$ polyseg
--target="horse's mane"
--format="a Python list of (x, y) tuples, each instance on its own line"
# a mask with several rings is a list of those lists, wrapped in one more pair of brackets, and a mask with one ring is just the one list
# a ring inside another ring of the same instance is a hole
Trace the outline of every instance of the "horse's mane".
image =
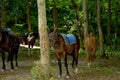
[[(18, 40), (16, 40), (17, 38), (14, 32), (9, 28), (4, 28), (0, 29), (0, 31), (1, 35), (2, 34), (5, 39), (7, 34), (9, 36), (14, 39), (12, 40), (15, 40), (15, 43), (17, 41), (18, 43)], [(2, 41), (5, 42), (7, 41)], [(6, 34), (5, 35), (5, 33), (6, 33)], [(9, 39), (9, 38), (8, 37), (8, 39)]]

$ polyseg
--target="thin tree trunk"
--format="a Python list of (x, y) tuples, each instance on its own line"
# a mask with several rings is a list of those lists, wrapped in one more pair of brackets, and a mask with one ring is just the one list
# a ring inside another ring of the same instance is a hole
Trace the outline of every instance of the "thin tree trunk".
[(88, 33), (88, 19), (87, 6), (87, 1), (86, 0), (82, 0), (83, 13), (84, 23), (84, 39)]
[(1, 10), (2, 8), (1, 15), (1, 28), (5, 27), (6, 25), (6, 9), (5, 0), (3, 0), (1, 1), (2, 5)]
[(37, 0), (38, 8), (38, 28), (40, 39), (40, 52), (41, 56), (40, 54), (40, 60), (37, 65), (39, 65), (38, 69), (39, 68), (38, 70), (40, 71), (38, 71), (40, 75), (40, 76), (39, 80), (50, 80), (50, 71), (49, 56), (49, 43), (47, 29), (46, 13), (46, 9), (45, 0)]
[(72, 5), (75, 12), (76, 20), (76, 24), (79, 37), (81, 35), (80, 32), (81, 32), (80, 29), (80, 20), (79, 15), (79, 11), (77, 3), (73, 0), (71, 0)]
[(111, 16), (111, 3), (110, 2), (112, 1), (108, 0), (108, 24), (107, 35), (109, 38), (111, 30), (110, 26)]
[(101, 53), (103, 58), (108, 58), (105, 53), (104, 49), (104, 45), (103, 40), (104, 42), (103, 38), (103, 34), (101, 26), (101, 14), (100, 10), (101, 12), (100, 8), (101, 9), (100, 5), (101, 7), (100, 0), (97, 0), (97, 15), (98, 25), (99, 35), (99, 39), (100, 49), (100, 53)]
[(116, 0), (115, 5), (116, 3), (115, 14), (115, 40), (117, 38), (118, 28), (118, 13), (119, 15), (118, 8), (118, 0)]
[(14, 28), (14, 32), (16, 32), (16, 28), (17, 22), (17, 16), (15, 16), (14, 19), (15, 19)]
[(56, 32), (58, 29), (58, 22), (57, 11), (56, 4), (56, 0), (53, 0), (53, 25), (55, 30), (56, 28)]
[(27, 0), (27, 17), (28, 29), (29, 33), (31, 30), (31, 21), (30, 8), (30, 0)]

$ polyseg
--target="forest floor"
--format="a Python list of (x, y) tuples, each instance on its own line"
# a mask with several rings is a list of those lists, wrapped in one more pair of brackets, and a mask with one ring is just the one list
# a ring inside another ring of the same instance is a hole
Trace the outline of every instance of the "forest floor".
[[(87, 65), (86, 58), (81, 56), (80, 54), (79, 56), (78, 73), (75, 73), (71, 66), (71, 57), (68, 57), (68, 61), (70, 76), (70, 78), (68, 79), (65, 78), (65, 72), (66, 74), (65, 70), (64, 65), (62, 65), (63, 75), (61, 78), (56, 77), (58, 76), (58, 67), (56, 59), (54, 54), (52, 53), (50, 57), (51, 58), (50, 63), (52, 67), (51, 70), (52, 68), (52, 74), (54, 75), (52, 80), (120, 80), (120, 58), (114, 56), (110, 56), (110, 59), (109, 60), (97, 58), (97, 66), (95, 67), (87, 67)], [(27, 53), (27, 49), (23, 48), (20, 48), (19, 54), (19, 58), (18, 60), (19, 64), (19, 68), (14, 70), (15, 71), (11, 71), (10, 68), (9, 63), (6, 62), (7, 70), (3, 72), (1, 70), (0, 73), (0, 80), (33, 80), (31, 76), (31, 70), (34, 65), (34, 61), (38, 60), (39, 58), (39, 50), (37, 49), (33, 51), (34, 56), (28, 56)], [(0, 68), (2, 67), (2, 63), (1, 58), (0, 56)]]

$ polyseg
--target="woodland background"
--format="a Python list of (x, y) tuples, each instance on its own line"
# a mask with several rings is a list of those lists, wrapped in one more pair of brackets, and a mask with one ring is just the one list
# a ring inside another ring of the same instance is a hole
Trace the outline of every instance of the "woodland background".
[[(37, 5), (37, 1), (35, 0), (19, 0), (21, 1), (15, 0), (1, 0), (0, 3), (0, 13), (1, 15), (0, 22), (4, 21), (5, 24), (1, 24), (1, 26), (4, 25), (12, 29), (16, 32), (23, 33), (21, 32), (33, 31), (37, 31), (38, 27), (38, 18)], [(75, 8), (74, 8), (71, 2), (71, 0), (56, 0), (56, 5), (58, 18), (58, 22), (59, 32), (69, 33), (70, 32), (76, 32), (76, 14), (75, 9), (76, 8), (78, 12), (78, 14), (80, 21), (80, 26), (79, 28), (81, 32), (80, 32), (82, 37), (83, 35), (83, 17), (82, 2), (81, 0), (77, 0), (75, 1), (76, 5)], [(115, 39), (115, 33), (117, 38), (118, 38), (120, 33), (119, 34), (120, 30), (119, 28), (120, 26), (120, 8), (119, 10), (120, 4), (119, 6), (120, 1), (118, 0), (101, 0), (101, 24), (103, 32), (104, 37), (108, 39), (107, 37), (109, 33), (111, 40), (111, 39)], [(97, 1), (93, 0), (88, 0), (87, 3), (88, 19), (88, 23), (89, 25), (88, 30), (91, 32), (95, 32), (93, 33), (98, 34), (97, 21)], [(46, 4), (47, 20), (47, 25), (49, 29), (53, 28), (53, 0), (46, 0)], [(30, 27), (27, 25), (30, 24), (31, 28), (29, 31), (28, 27)], [(2, 20), (4, 16), (5, 16), (5, 20)], [(2, 15), (3, 11), (5, 14)], [(4, 4), (3, 6), (1, 5)], [(29, 16), (30, 18), (28, 18)], [(27, 19), (31, 19), (29, 20)], [(29, 21), (29, 23), (27, 22)]]
[[(72, 33), (76, 34), (80, 37), (81, 41), (81, 49), (83, 46), (84, 35), (91, 32), (95, 34), (99, 44), (100, 44), (100, 55), (106, 56), (110, 57), (114, 55), (116, 57), (117, 55), (117, 59), (119, 62), (120, 54), (119, 55), (120, 47), (120, 22), (120, 1), (118, 0), (46, 0), (46, 13), (47, 25), (48, 31), (52, 31), (56, 26), (58, 28), (58, 32), (63, 33)], [(6, 27), (12, 29), (15, 33), (19, 34), (23, 34), (26, 32), (32, 31), (35, 32), (41, 32), (43, 31), (38, 31), (38, 13), (37, 0), (1, 0), (0, 3), (0, 16), (1, 14), (0, 23), (1, 23), (0, 27)], [(81, 51), (81, 53), (84, 53), (84, 51)], [(114, 60), (110, 59), (113, 60), (109, 62), (111, 62)], [(40, 33), (43, 34), (45, 33)]]
[[(92, 32), (95, 33), (96, 37), (99, 37), (99, 32), (98, 25), (97, 20), (98, 22), (97, 15), (97, 1), (93, 0), (86, 0), (86, 5), (82, 5), (85, 4), (81, 1), (83, 0), (75, 0), (77, 1), (71, 0), (46, 0), (46, 13), (48, 31), (54, 28), (54, 25), (52, 24), (56, 23), (57, 28), (58, 26), (58, 31), (61, 33), (72, 33), (80, 35), (81, 41), (83, 41), (84, 37), (84, 14), (85, 11), (83, 10), (84, 6), (86, 7), (87, 15), (86, 14), (87, 18), (85, 21), (87, 22), (88, 29), (88, 33)], [(37, 1), (35, 0), (19, 0), (21, 1), (15, 0), (1, 0), (0, 5), (0, 12), (1, 16), (0, 21), (1, 23), (0, 27), (7, 27), (12, 29), (15, 33), (19, 33), (22, 34), (26, 32), (32, 31), (37, 32), (38, 28), (38, 14)], [(119, 49), (118, 46), (120, 42), (119, 35), (120, 37), (120, 28), (119, 30), (120, 24), (120, 1), (118, 0), (101, 0), (100, 9), (100, 14), (101, 18), (100, 19), (101, 27), (103, 35), (103, 43), (110, 45), (111, 45), (115, 44), (114, 49)], [(56, 22), (53, 20), (56, 19)]]

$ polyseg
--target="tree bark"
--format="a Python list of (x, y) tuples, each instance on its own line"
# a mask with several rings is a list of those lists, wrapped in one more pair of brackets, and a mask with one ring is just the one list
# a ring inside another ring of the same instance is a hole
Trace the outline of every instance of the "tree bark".
[(72, 5), (75, 12), (76, 20), (76, 25), (79, 37), (80, 37), (81, 34), (79, 33), (81, 32), (80, 29), (80, 20), (79, 15), (79, 11), (77, 3), (73, 0), (71, 0)]
[(17, 22), (17, 16), (15, 16), (14, 19), (15, 19), (14, 28), (14, 32), (16, 32), (16, 28)]
[(50, 80), (50, 71), (49, 56), (49, 43), (47, 29), (46, 13), (45, 1), (46, 0), (37, 0), (38, 8), (38, 28), (40, 39), (40, 53), (41, 53), (40, 57), (40, 61), (38, 62), (38, 66), (40, 63), (40, 67), (37, 67), (41, 69), (37, 69), (41, 71), (38, 72), (40, 72), (41, 76), (42, 79), (40, 80)]
[(32, 31), (31, 30), (31, 21), (30, 8), (30, 0), (27, 0), (27, 18), (28, 28), (28, 32)]
[(56, 32), (58, 29), (58, 20), (57, 11), (56, 4), (56, 0), (53, 0), (53, 25), (55, 30), (56, 28)]
[(118, 0), (115, 1), (116, 6), (115, 11), (115, 40), (117, 38), (118, 30), (118, 15), (119, 13), (118, 6), (119, 5), (118, 2), (119, 4)]
[(108, 0), (108, 25), (107, 34), (108, 38), (109, 38), (111, 30), (110, 24), (111, 22), (110, 23), (111, 19), (111, 3), (110, 2), (112, 1)]
[(2, 5), (1, 10), (2, 8), (1, 15), (1, 28), (5, 27), (6, 25), (6, 9), (5, 0), (3, 0), (1, 1)]
[(104, 45), (103, 34), (101, 26), (101, 11), (100, 13), (101, 9), (100, 11), (101, 7), (100, 0), (97, 0), (97, 17), (98, 25), (99, 35), (99, 39), (100, 49), (100, 53), (101, 53), (103, 58), (107, 58), (108, 60), (108, 58), (105, 53), (104, 49)]
[(88, 18), (87, 5), (87, 1), (86, 0), (82, 0), (83, 13), (84, 25), (84, 39), (88, 33)]

